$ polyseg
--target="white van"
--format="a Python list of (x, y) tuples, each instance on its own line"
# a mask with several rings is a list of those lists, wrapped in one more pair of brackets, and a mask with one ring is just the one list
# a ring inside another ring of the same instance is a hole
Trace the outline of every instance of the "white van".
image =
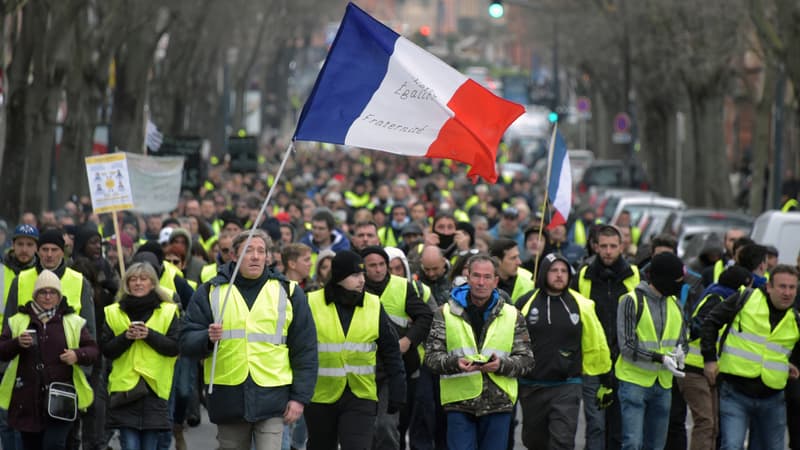
[(775, 246), (779, 252), (779, 263), (794, 266), (797, 264), (797, 257), (800, 250), (800, 212), (782, 212), (775, 210), (762, 213), (755, 221), (751, 235), (751, 238), (759, 244)]

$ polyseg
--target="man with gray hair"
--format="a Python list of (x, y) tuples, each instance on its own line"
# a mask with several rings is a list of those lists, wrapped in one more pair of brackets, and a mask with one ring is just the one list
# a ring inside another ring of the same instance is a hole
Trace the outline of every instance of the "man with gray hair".
[[(254, 439), (256, 450), (280, 448), (284, 423), (291, 424), (297, 420), (312, 397), (318, 369), (316, 329), (305, 294), (296, 283), (269, 269), (268, 263), (271, 240), (265, 232), (256, 229), (248, 246), (244, 246), (250, 231), (239, 233), (233, 241), (234, 254), (243, 258), (239, 273), (232, 282), (236, 259), (220, 267), (216, 276), (197, 290), (187, 311), (181, 342), (181, 354), (206, 359), (204, 383), (214, 385), (208, 394), (209, 419), (218, 426), (217, 438), (220, 449), (249, 450)], [(216, 368), (212, 381), (212, 351), (217, 347)]]

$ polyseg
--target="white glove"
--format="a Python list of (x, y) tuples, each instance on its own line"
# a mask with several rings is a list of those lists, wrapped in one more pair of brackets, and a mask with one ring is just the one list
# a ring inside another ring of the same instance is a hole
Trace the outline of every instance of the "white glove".
[(685, 378), (685, 372), (683, 372), (678, 369), (678, 365), (673, 356), (668, 355), (664, 355), (662, 362), (663, 366), (668, 370), (675, 376), (681, 378)]
[(681, 345), (678, 345), (670, 355), (674, 358), (678, 368), (682, 370), (685, 368), (685, 360), (686, 356)]

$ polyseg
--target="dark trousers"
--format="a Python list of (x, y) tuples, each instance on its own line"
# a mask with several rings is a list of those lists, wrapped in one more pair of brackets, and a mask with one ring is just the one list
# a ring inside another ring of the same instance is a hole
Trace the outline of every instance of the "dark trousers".
[(75, 423), (48, 418), (45, 428), (42, 432), (20, 432), (24, 450), (61, 450), (65, 449), (68, 436)]
[(666, 446), (664, 450), (687, 450), (686, 413), (687, 408), (686, 403), (677, 383), (673, 379), (671, 405)]
[(523, 415), (522, 436), (522, 443), (529, 449), (556, 450), (574, 449), (582, 393), (582, 384), (564, 384), (553, 386), (520, 386), (519, 404), (521, 405)]
[(789, 379), (785, 389), (785, 395), (787, 418), (787, 422), (789, 433), (789, 447), (793, 450), (800, 450), (800, 380)]
[(340, 444), (342, 450), (371, 450), (377, 412), (377, 402), (358, 398), (353, 395), (349, 388), (345, 389), (339, 400), (331, 404), (311, 403), (303, 410), (308, 430), (307, 450), (336, 450)]
[(447, 448), (447, 419), (440, 400), (439, 377), (433, 374), (427, 366), (421, 366), (420, 375), (417, 381), (415, 397), (409, 431), (410, 450), (430, 450)]
[(399, 413), (399, 420), (398, 427), (400, 439), (399, 444), (400, 450), (406, 450), (406, 435), (409, 429), (416, 392), (416, 386), (418, 377), (411, 378), (410, 376), (406, 378), (407, 392), (406, 403)]

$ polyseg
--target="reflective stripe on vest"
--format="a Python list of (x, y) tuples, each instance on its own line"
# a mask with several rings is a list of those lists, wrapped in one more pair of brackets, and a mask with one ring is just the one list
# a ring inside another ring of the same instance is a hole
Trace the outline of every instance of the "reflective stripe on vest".
[[(143, 340), (135, 340), (124, 353), (112, 361), (111, 371), (108, 380), (108, 393), (131, 391), (136, 385), (141, 377), (147, 384), (160, 399), (168, 400), (171, 392), (174, 372), (174, 367), (178, 356), (166, 356), (159, 353)], [(162, 302), (159, 307), (154, 309), (152, 315), (146, 322), (148, 328), (161, 334), (166, 335), (173, 320), (177, 320), (178, 312), (177, 305), (169, 302)], [(104, 307), (106, 322), (116, 337), (123, 334), (129, 329), (131, 322), (129, 316), (121, 310), (118, 303)]]
[[(592, 281), (584, 277), (589, 266), (584, 266), (579, 272), (578, 289), (579, 293), (585, 297), (591, 299), (591, 293)], [(639, 283), (640, 281), (640, 276), (638, 267), (634, 265), (630, 265), (633, 272), (633, 275), (623, 280), (623, 284), (626, 288), (628, 292), (632, 292)]]
[(308, 293), (309, 303), (317, 329), (319, 364), (317, 381), (312, 402), (329, 404), (338, 401), (347, 385), (355, 396), (364, 399), (377, 401), (377, 388), (375, 377), (377, 342), (379, 331), (381, 300), (373, 294), (365, 293), (362, 306), (355, 307), (351, 322), (346, 337), (334, 303), (326, 303), (323, 289)]
[(800, 338), (795, 311), (791, 308), (787, 309), (781, 320), (773, 330), (770, 325), (768, 299), (761, 290), (755, 289), (733, 321), (719, 359), (720, 372), (747, 378), (760, 378), (765, 385), (773, 389), (784, 389), (788, 378), (789, 357), (795, 344)]
[[(66, 297), (68, 305), (72, 307), (76, 314), (80, 314), (81, 310), (81, 300), (83, 284), (83, 278), (82, 274), (70, 268), (66, 268), (61, 278), (62, 296)], [(35, 282), (39, 274), (35, 268), (31, 268), (21, 272), (18, 276), (18, 294), (17, 298), (18, 306), (24, 305), (32, 301)]]
[[(512, 306), (508, 304), (503, 304), (500, 314), (492, 320), (486, 331), (483, 345), (479, 353), (471, 324), (458, 315), (464, 311), (462, 307), (456, 304), (451, 300), (443, 306), (443, 313), (445, 324), (447, 353), (452, 356), (474, 360), (486, 361), (493, 353), (500, 357), (508, 355), (512, 350), (517, 319), (519, 312)], [(440, 398), (443, 405), (475, 398), (481, 395), (484, 380), (482, 372), (475, 371), (440, 376)], [(518, 388), (516, 379), (492, 373), (487, 373), (488, 377), (507, 395), (512, 403), (516, 402)]]
[[(79, 409), (84, 410), (90, 406), (94, 399), (94, 393), (81, 367), (77, 364), (72, 364), (72, 383), (76, 390)], [(80, 349), (80, 340), (81, 330), (87, 321), (76, 314), (66, 314), (62, 318), (66, 344), (69, 349)], [(0, 408), (8, 410), (16, 383), (19, 354), (10, 363), (0, 383)], [(30, 315), (18, 313), (9, 318), (8, 324), (12, 339), (17, 337), (28, 328), (30, 321)]]
[(511, 300), (512, 304), (516, 304), (517, 300), (525, 294), (533, 290), (535, 285), (533, 279), (533, 274), (525, 268), (518, 267), (513, 291), (511, 294)]
[[(636, 327), (636, 335), (640, 346), (649, 351), (664, 354), (672, 352), (676, 346), (681, 332), (682, 322), (681, 310), (674, 296), (670, 296), (665, 299), (667, 303), (666, 312), (666, 322), (663, 328), (661, 337), (656, 336), (655, 326), (649, 308), (647, 299), (643, 298), (642, 304), (643, 310), (639, 321)], [(673, 374), (661, 364), (646, 360), (639, 360), (633, 361), (619, 354), (615, 366), (616, 378), (644, 387), (652, 387), (657, 378), (661, 387), (671, 389)], [(620, 299), (630, 297), (638, 309), (637, 293), (631, 291)]]
[(408, 323), (410, 319), (406, 312), (406, 302), (408, 282), (406, 278), (399, 277), (394, 275), (390, 275), (389, 281), (380, 297), (380, 300), (389, 318), (395, 325), (404, 330), (408, 328)]
[[(211, 287), (210, 304), (215, 323), (222, 322), (223, 338), (219, 342), (214, 383), (220, 385), (238, 385), (244, 382), (249, 375), (258, 386), (267, 387), (288, 385), (292, 383), (292, 374), (286, 338), (293, 316), (292, 304), (288, 300), (289, 295), (278, 280), (270, 279), (263, 286), (251, 308), (248, 307), (246, 302), (236, 287), (226, 284)], [(205, 364), (205, 382), (209, 383), (211, 364)], [(222, 318), (220, 312), (229, 288), (230, 292)], [(290, 282), (290, 291), (294, 290), (296, 283)]]

